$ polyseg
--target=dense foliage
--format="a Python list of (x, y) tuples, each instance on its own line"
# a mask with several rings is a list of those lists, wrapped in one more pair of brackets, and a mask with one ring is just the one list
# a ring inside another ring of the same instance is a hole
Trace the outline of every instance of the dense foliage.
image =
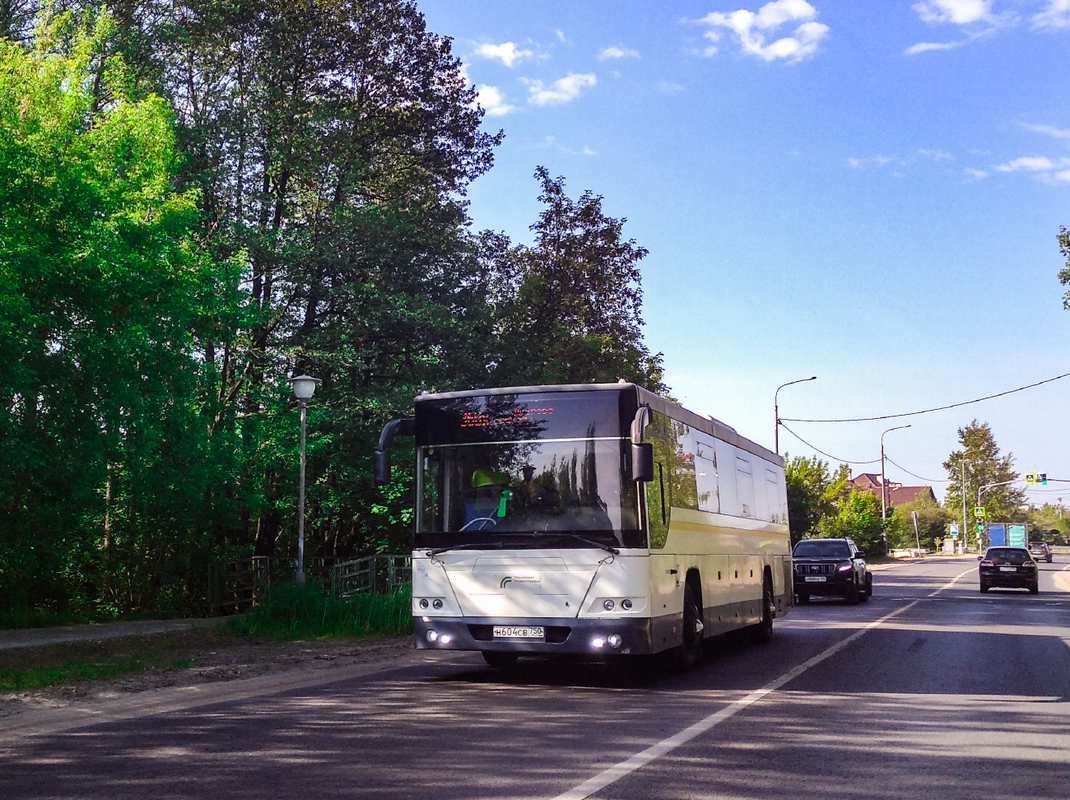
[(412, 0), (129, 0), (110, 6), (67, 0), (43, 10), (27, 0), (0, 5), (0, 351), (4, 359), (0, 424), (0, 626), (53, 615), (205, 613), (213, 566), (247, 556), (293, 557), (298, 417), (286, 376), (305, 372), (324, 380), (309, 409), (306, 551), (310, 561), (407, 550), (411, 499), (404, 458), (395, 459), (398, 480), (386, 493), (372, 487), (369, 458), (384, 420), (408, 413), (418, 392), (526, 382), (633, 379), (662, 390), (660, 358), (642, 344), (639, 262), (645, 254), (590, 191), (575, 200), (541, 166), (535, 173), (542, 206), (532, 247), (513, 245), (504, 234), (472, 231), (464, 198), (469, 184), (490, 169), (501, 134), (483, 131), (481, 111), (448, 39), (431, 33)]
[(985, 506), (988, 522), (1007, 522), (1024, 521), (1021, 507), (1025, 502), (1025, 492), (1020, 484), (1021, 474), (1013, 468), (1013, 454), (1002, 455), (989, 425), (973, 420), (970, 424), (957, 430), (961, 449), (952, 452), (943, 465), (948, 474), (950, 484), (945, 497), (945, 506), (952, 515), (962, 521), (963, 508), (966, 508), (967, 518), (964, 522), (965, 528), (973, 530), (972, 510), (976, 505)]
[(884, 552), (885, 527), (882, 523), (880, 501), (875, 495), (851, 487), (848, 465), (842, 464), (834, 471), (830, 471), (828, 463), (817, 458), (796, 457), (786, 459), (785, 472), (788, 501), (789, 525), (793, 544), (804, 538), (830, 538), (849, 537), (865, 551), (872, 555)]

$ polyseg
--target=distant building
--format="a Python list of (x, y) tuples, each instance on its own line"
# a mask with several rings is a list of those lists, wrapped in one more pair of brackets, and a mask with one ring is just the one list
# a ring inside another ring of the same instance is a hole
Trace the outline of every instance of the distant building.
[[(936, 496), (931, 486), (904, 486), (903, 484), (891, 481), (887, 481), (885, 489), (885, 502), (888, 507), (920, 500), (930, 500), (936, 504)], [(880, 474), (862, 473), (849, 480), (849, 485), (862, 491), (868, 492), (878, 497), (881, 495), (881, 478)]]

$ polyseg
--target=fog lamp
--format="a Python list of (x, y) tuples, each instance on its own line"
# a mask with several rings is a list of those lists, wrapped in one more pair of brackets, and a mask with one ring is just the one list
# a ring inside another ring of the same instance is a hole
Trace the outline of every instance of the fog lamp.
[(608, 637), (607, 641), (610, 646), (614, 648), (619, 648), (622, 643), (622, 637), (617, 634), (613, 634)]
[(440, 635), (434, 629), (430, 629), (426, 632), (425, 636), (428, 642), (433, 643), (437, 641)]

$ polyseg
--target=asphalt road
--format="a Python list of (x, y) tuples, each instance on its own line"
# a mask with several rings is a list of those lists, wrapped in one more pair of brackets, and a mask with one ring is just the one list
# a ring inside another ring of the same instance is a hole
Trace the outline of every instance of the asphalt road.
[(1039, 596), (1020, 591), (978, 592), (975, 559), (944, 559), (898, 565), (877, 573), (872, 601), (856, 606), (818, 599), (777, 621), (773, 642), (762, 646), (722, 643), (689, 675), (666, 675), (656, 670), (608, 671), (600, 667), (529, 662), (507, 677), (485, 667), (477, 654), (419, 654), (392, 668), (334, 678), (310, 677), (308, 685), (227, 695), (227, 689), (165, 710), (148, 706), (119, 720), (0, 732), (0, 798), (391, 798), (520, 798), (634, 800), (705, 798), (926, 798), (982, 800), (1010, 797), (1062, 800), (1070, 796), (1070, 560), (1057, 554), (1055, 564), (1042, 564)]

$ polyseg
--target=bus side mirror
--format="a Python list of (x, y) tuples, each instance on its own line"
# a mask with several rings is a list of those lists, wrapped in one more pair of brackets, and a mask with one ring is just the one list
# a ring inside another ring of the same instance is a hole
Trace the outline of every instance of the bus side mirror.
[(643, 442), (641, 443), (632, 445), (632, 464), (633, 480), (636, 482), (651, 482), (654, 478), (654, 455), (652, 442)]
[(390, 483), (391, 469), (391, 464), (390, 453), (388, 450), (378, 451), (374, 452), (373, 465), (373, 475), (374, 485), (378, 487), (386, 486)]
[(381, 487), (390, 484), (391, 472), (390, 447), (396, 435), (413, 435), (415, 431), (415, 418), (401, 418), (389, 421), (382, 430), (378, 444), (373, 457), (373, 479), (376, 486)]

